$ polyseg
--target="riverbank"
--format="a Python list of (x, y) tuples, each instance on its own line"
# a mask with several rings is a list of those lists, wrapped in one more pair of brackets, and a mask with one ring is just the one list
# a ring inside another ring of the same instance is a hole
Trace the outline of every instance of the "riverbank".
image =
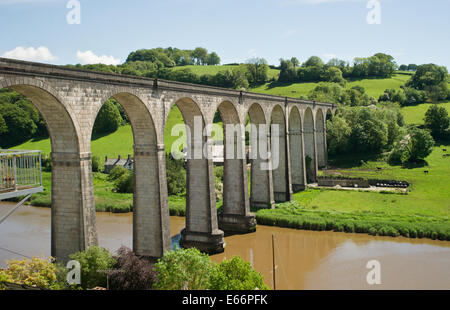
[[(449, 289), (450, 270), (448, 266), (448, 258), (450, 254), (450, 242), (426, 239), (396, 238), (338, 232), (310, 231), (259, 225), (255, 233), (229, 236), (225, 237), (226, 247), (223, 253), (211, 256), (211, 260), (217, 263), (234, 256), (238, 256), (251, 263), (254, 268), (263, 275), (267, 285), (272, 288), (273, 270), (272, 251), (272, 235), (275, 241), (276, 277), (276, 289)], [(22, 206), (0, 226), (0, 233), (2, 240), (0, 251), (0, 268), (5, 267), (5, 260), (22, 259), (22, 255), (48, 257), (51, 251), (51, 213), (49, 208), (37, 208)], [(99, 245), (114, 253), (123, 245), (132, 249), (133, 217), (131, 213), (120, 213), (98, 212), (96, 220)], [(368, 271), (366, 265), (369, 260), (377, 260), (381, 263), (382, 277), (382, 284), (375, 287), (368, 284), (366, 278)], [(174, 241), (185, 226), (185, 219), (181, 217), (170, 217), (170, 235)], [(10, 208), (13, 204), (6, 204), (5, 208)]]
[[(379, 179), (391, 179), (404, 180), (410, 182), (410, 191), (406, 194), (366, 192), (360, 191), (346, 191), (331, 189), (310, 189), (294, 194), (293, 201), (276, 205), (275, 209), (267, 210), (254, 210), (258, 224), (265, 225), (310, 230), (316, 230), (363, 233), (384, 236), (402, 236), (410, 238), (427, 238), (441, 240), (450, 240), (450, 192), (448, 188), (450, 181), (450, 158), (443, 156), (448, 143), (435, 147), (431, 155), (426, 158), (427, 166), (409, 167), (391, 166), (381, 159), (351, 162), (347, 157), (345, 162), (338, 158), (330, 161), (330, 165), (342, 168), (335, 168), (325, 173), (333, 173), (348, 177), (357, 177)], [(101, 173), (93, 173), (96, 210), (117, 213), (132, 212), (133, 194), (113, 193), (114, 184), (108, 180), (106, 175)], [(51, 207), (51, 173), (43, 172), (44, 192), (32, 196), (30, 203), (35, 206)], [(169, 208), (171, 216), (185, 216), (185, 196), (169, 196)], [(222, 203), (220, 200), (217, 204), (219, 209)], [(425, 169), (430, 173), (424, 173)]]

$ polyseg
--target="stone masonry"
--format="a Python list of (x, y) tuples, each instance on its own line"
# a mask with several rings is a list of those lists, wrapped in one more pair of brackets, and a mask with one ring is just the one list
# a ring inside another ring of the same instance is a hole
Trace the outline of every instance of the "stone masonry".
[[(181, 244), (185, 247), (196, 247), (208, 253), (216, 253), (224, 250), (224, 232), (243, 233), (254, 231), (256, 226), (255, 216), (250, 212), (250, 206), (261, 208), (272, 208), (275, 201), (289, 201), (292, 197), (292, 192), (304, 189), (306, 185), (306, 169), (310, 171), (312, 179), (316, 179), (318, 167), (326, 166), (326, 134), (325, 121), (327, 113), (334, 113), (337, 107), (331, 104), (162, 80), (74, 69), (51, 65), (0, 58), (0, 88), (10, 88), (26, 96), (39, 110), (46, 122), (51, 141), (52, 153), (52, 203), (51, 246), (52, 256), (64, 262), (70, 254), (87, 248), (98, 243), (96, 230), (93, 179), (91, 169), (91, 134), (97, 114), (106, 100), (113, 97), (124, 107), (133, 129), (135, 178), (133, 228), (133, 249), (137, 254), (152, 257), (158, 257), (171, 248), (169, 213), (165, 161), (164, 129), (171, 107), (176, 104), (181, 111), (186, 125), (193, 126), (195, 117), (200, 117), (203, 127), (212, 124), (215, 112), (219, 110), (224, 124), (245, 124), (247, 114), (252, 124), (280, 124), (280, 162), (275, 170), (260, 169), (262, 163), (270, 164), (270, 159), (258, 157), (251, 159), (250, 194), (248, 188), (247, 159), (224, 158), (224, 203), (222, 213), (217, 216), (214, 183), (213, 161), (205, 156), (187, 160), (186, 228), (182, 232)], [(262, 147), (271, 151), (271, 133), (259, 129), (253, 133), (258, 136)], [(194, 137), (188, 142), (188, 147), (193, 153), (196, 147), (213, 144), (208, 134), (199, 140)], [(245, 147), (243, 134), (236, 133), (234, 147)], [(306, 167), (305, 160), (307, 154), (312, 160), (310, 167)]]

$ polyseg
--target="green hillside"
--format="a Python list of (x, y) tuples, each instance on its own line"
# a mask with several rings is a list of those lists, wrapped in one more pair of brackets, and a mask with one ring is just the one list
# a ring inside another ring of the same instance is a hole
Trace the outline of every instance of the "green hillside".
[[(391, 78), (379, 79), (364, 79), (351, 81), (346, 84), (346, 88), (350, 88), (357, 85), (364, 87), (367, 93), (377, 99), (383, 94), (384, 90), (391, 88), (397, 89), (407, 81), (410, 77), (410, 75), (398, 73), (393, 75)], [(268, 83), (252, 89), (250, 91), (258, 93), (264, 93), (274, 95), (292, 97), (297, 98), (301, 96), (307, 96), (310, 91), (314, 89), (317, 84), (316, 82), (304, 83), (284, 84), (276, 82), (277, 83)]]
[[(424, 103), (426, 104), (422, 104), (413, 106), (406, 106), (401, 108), (402, 113), (403, 113), (405, 121), (408, 124), (413, 124), (420, 125), (424, 123), (424, 117), (426, 112), (431, 105), (434, 105), (434, 103)], [(448, 102), (438, 103), (437, 105), (445, 107), (449, 113), (450, 115), (450, 101), (446, 101)]]

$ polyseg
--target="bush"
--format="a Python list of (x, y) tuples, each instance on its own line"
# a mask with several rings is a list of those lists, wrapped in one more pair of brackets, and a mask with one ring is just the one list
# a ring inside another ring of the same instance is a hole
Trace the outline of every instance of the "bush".
[(108, 99), (105, 103), (100, 110), (95, 121), (93, 131), (94, 134), (105, 134), (114, 132), (122, 125), (123, 121), (119, 110), (115, 104), (113, 99)]
[(195, 290), (208, 289), (212, 269), (212, 265), (207, 254), (203, 254), (198, 250), (194, 248), (188, 249), (181, 249), (174, 251), (165, 252), (163, 257), (155, 264), (155, 270), (158, 274), (158, 279), (154, 286), (155, 289), (172, 290)]
[(99, 172), (100, 164), (100, 160), (98, 156), (92, 156), (92, 171), (95, 172)]
[(83, 289), (93, 288), (98, 286), (102, 287), (106, 287), (107, 283), (107, 271), (112, 269), (116, 263), (116, 261), (109, 252), (108, 250), (96, 246), (92, 246), (86, 251), (78, 252), (69, 256), (73, 260), (75, 260), (79, 262), (81, 266), (81, 285)]
[(178, 160), (173, 158), (172, 154), (166, 154), (166, 168), (167, 178), (168, 194), (171, 195), (182, 194), (186, 189), (186, 171), (184, 165), (184, 161), (181, 159)]
[(153, 284), (156, 280), (156, 273), (153, 269), (154, 265), (144, 258), (141, 258), (135, 255), (130, 248), (122, 246), (118, 251), (118, 257), (116, 257), (118, 270), (111, 272), (109, 276), (109, 289), (114, 290), (147, 290), (152, 289)]
[(0, 271), (0, 282), (4, 281), (19, 284), (23, 284), (40, 288), (51, 289), (49, 288), (55, 289), (62, 288), (63, 284), (57, 282), (57, 269), (50, 259), (42, 259), (35, 257), (31, 259), (17, 260), (12, 260), (7, 263), (7, 268)]
[(122, 166), (116, 166), (112, 169), (111, 169), (110, 173), (108, 176), (108, 180), (110, 181), (114, 181), (116, 180), (125, 174), (129, 172), (130, 171)]
[(118, 178), (114, 183), (114, 188), (117, 193), (133, 193), (134, 191), (134, 176), (133, 172), (129, 171), (127, 171), (127, 172)]
[(436, 105), (432, 105), (426, 112), (424, 120), (425, 122), (425, 127), (431, 130), (433, 137), (438, 138), (446, 138), (446, 131), (449, 127), (450, 123), (450, 119), (447, 110), (443, 107), (439, 107)]
[(253, 269), (251, 265), (237, 256), (233, 256), (232, 260), (225, 260), (214, 266), (211, 276), (210, 283), (210, 289), (215, 290), (241, 290), (270, 289), (264, 283), (262, 275)]

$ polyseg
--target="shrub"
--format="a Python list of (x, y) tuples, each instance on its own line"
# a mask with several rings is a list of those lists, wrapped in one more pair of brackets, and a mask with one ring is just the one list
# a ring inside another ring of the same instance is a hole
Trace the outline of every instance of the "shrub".
[(58, 288), (59, 286), (57, 282), (57, 269), (50, 259), (42, 259), (35, 257), (31, 259), (17, 260), (12, 260), (7, 263), (7, 269), (0, 270), (0, 282), (4, 281), (19, 284), (23, 284), (36, 287), (49, 289), (50, 288)]
[(107, 283), (107, 271), (112, 269), (116, 263), (116, 261), (109, 252), (108, 250), (96, 246), (92, 246), (86, 251), (78, 252), (69, 256), (73, 260), (75, 260), (79, 262), (81, 266), (81, 285), (84, 289), (93, 288), (98, 286), (102, 287), (106, 287)]
[(115, 166), (110, 172), (109, 177), (108, 175), (108, 180), (111, 181), (117, 180), (119, 178), (123, 175), (129, 172), (128, 171), (128, 170), (122, 166)]
[(443, 107), (439, 107), (436, 105), (432, 105), (426, 112), (424, 120), (425, 122), (425, 127), (431, 131), (433, 137), (438, 138), (446, 138), (446, 131), (450, 124), (450, 119), (447, 110)]
[(100, 110), (95, 121), (93, 131), (94, 134), (105, 134), (115, 132), (122, 124), (123, 120), (119, 111), (115, 104), (113, 99), (108, 99), (105, 103)]
[(186, 171), (184, 165), (184, 161), (181, 159), (178, 160), (173, 158), (172, 154), (168, 154), (166, 157), (166, 163), (167, 183), (169, 196), (170, 195), (182, 194), (186, 188)]
[(134, 191), (134, 176), (132, 172), (128, 171), (117, 179), (114, 184), (114, 188), (116, 192), (121, 193), (133, 193)]
[(217, 290), (243, 290), (266, 289), (270, 289), (264, 284), (262, 275), (253, 269), (251, 265), (237, 256), (233, 256), (232, 260), (225, 260), (214, 266), (211, 276), (210, 283), (211, 281), (210, 289)]
[(198, 250), (194, 248), (188, 249), (181, 249), (174, 251), (165, 252), (163, 257), (155, 264), (155, 270), (158, 274), (158, 279), (154, 286), (155, 289), (174, 290), (178, 290), (185, 289), (189, 290), (208, 289), (212, 269), (212, 265), (208, 256), (208, 255), (202, 253)]
[(154, 265), (144, 258), (141, 258), (135, 255), (130, 248), (122, 246), (118, 251), (118, 257), (116, 257), (118, 270), (111, 272), (109, 276), (109, 289), (114, 290), (143, 290), (152, 289), (153, 284), (156, 280), (156, 273), (153, 269)]
[(98, 156), (92, 156), (92, 171), (95, 172), (99, 172), (100, 164), (100, 160)]

